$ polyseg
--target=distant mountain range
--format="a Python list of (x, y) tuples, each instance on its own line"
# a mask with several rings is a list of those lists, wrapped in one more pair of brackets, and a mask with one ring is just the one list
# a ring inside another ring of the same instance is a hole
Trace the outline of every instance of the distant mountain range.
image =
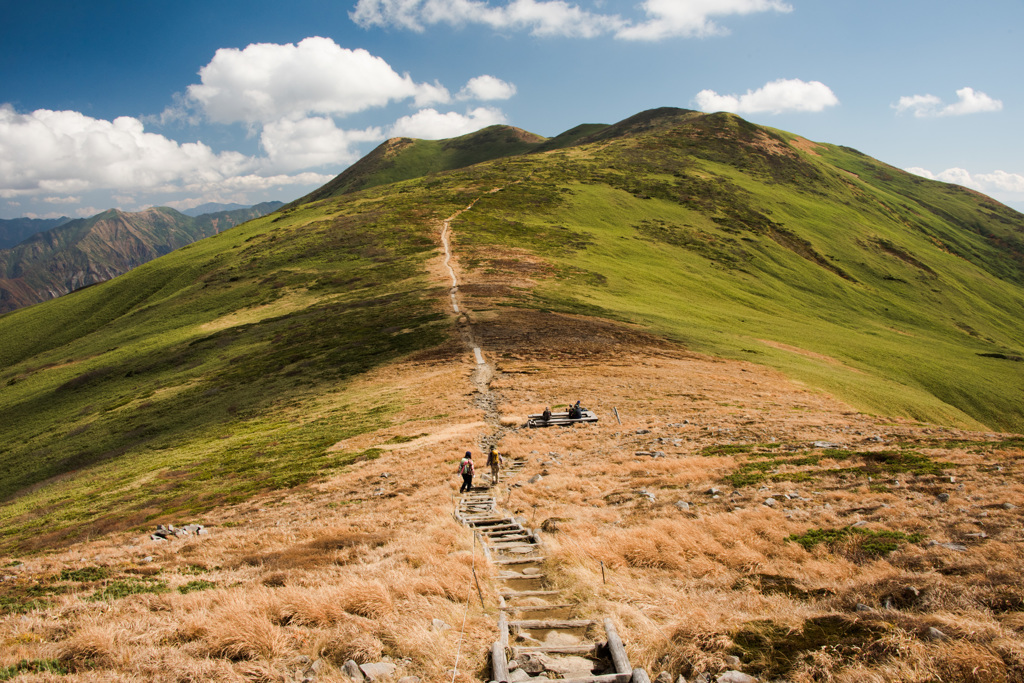
[(73, 219), (66, 217), (51, 219), (18, 218), (12, 219), (0, 219), (0, 249), (8, 249), (33, 235), (59, 226)]
[(231, 211), (250, 208), (246, 205), (235, 203), (207, 203), (188, 209), (181, 211), (186, 215), (194, 217), (200, 216), (204, 214)]
[[(55, 226), (30, 235), (12, 247), (0, 250), (0, 314), (60, 296), (81, 288), (111, 279), (155, 258), (191, 243), (271, 212), (282, 206), (282, 202), (268, 202), (245, 208), (189, 216), (168, 207), (157, 207), (133, 213), (113, 209), (85, 219), (54, 219)], [(40, 222), (33, 219), (16, 219), (4, 222), (12, 234), (19, 228), (24, 231), (40, 227)]]

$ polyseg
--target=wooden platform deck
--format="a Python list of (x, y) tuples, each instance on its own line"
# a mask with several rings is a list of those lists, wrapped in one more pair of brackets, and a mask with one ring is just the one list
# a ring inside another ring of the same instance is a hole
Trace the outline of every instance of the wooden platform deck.
[(547, 427), (552, 426), (568, 426), (579, 423), (599, 422), (599, 418), (592, 410), (583, 409), (581, 418), (570, 418), (568, 411), (558, 412), (553, 412), (548, 420), (544, 420), (543, 414), (532, 414), (528, 415), (527, 426), (531, 428)]

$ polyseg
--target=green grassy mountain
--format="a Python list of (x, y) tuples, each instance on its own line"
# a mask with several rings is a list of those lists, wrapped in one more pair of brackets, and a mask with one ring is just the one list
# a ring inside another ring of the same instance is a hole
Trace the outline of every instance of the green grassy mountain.
[(462, 168), (494, 159), (522, 154), (539, 148), (546, 143), (547, 139), (511, 126), (495, 125), (456, 138), (441, 140), (422, 140), (407, 138), (393, 138), (386, 141), (324, 186), (295, 202), (292, 207), (346, 193), (404, 180), (421, 177), (427, 174)]
[(292, 486), (373, 453), (326, 450), (329, 445), (384, 424), (406, 397), (385, 385), (370, 390), (356, 380), (412, 353), (427, 363), (454, 358), (461, 349), (455, 324), (446, 313), (447, 283), (427, 266), (438, 263), (440, 222), (472, 204), (452, 222), (456, 257), (469, 286), (462, 288), (485, 327), (520, 308), (598, 317), (640, 328), (699, 352), (767, 364), (868, 412), (946, 424), (1022, 431), (1024, 421), (1024, 216), (977, 193), (910, 175), (848, 148), (809, 141), (728, 115), (665, 109), (645, 112), (613, 126), (584, 126), (550, 140), (496, 128), (452, 141), (392, 141), (303, 201), (165, 255), (110, 281), (0, 317), (0, 525), (3, 545), (41, 545), (200, 511), (268, 489)]
[(269, 212), (280, 206), (280, 202), (269, 202), (251, 207), (190, 217), (166, 207), (152, 208), (141, 212), (131, 213), (113, 209), (88, 218), (64, 222), (48, 230), (36, 233), (11, 248), (0, 251), (0, 313), (54, 298), (74, 290), (113, 278), (170, 251)]

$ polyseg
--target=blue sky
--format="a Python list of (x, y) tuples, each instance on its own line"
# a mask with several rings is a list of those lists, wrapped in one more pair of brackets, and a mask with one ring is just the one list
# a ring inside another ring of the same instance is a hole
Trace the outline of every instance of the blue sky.
[(662, 106), (733, 111), (749, 120), (803, 135), (812, 140), (847, 145), (895, 166), (979, 190), (1024, 211), (1024, 78), (1024, 1), (886, 0), (296, 0), (287, 4), (260, 0), (36, 2), (3, 1), (0, 46), (0, 218), (86, 216), (113, 207), (134, 211), (157, 204), (183, 209), (207, 202), (290, 201), (327, 181), (389, 136), (452, 137), (494, 123), (508, 123), (550, 137), (581, 123), (612, 123), (645, 109)]

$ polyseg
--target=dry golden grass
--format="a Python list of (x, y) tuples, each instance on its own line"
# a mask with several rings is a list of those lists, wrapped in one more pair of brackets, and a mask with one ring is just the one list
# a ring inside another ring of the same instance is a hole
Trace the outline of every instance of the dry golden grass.
[[(451, 515), (458, 455), (501, 429), (501, 451), (530, 461), (524, 474), (495, 491), (504, 507), (548, 532), (550, 586), (563, 590), (580, 617), (614, 615), (635, 664), (676, 675), (723, 671), (729, 655), (738, 654), (747, 670), (790, 681), (1024, 681), (1024, 555), (1021, 551), (1024, 457), (1019, 447), (956, 445), (949, 439), (996, 442), (1000, 437), (863, 415), (758, 366), (682, 354), (659, 346), (624, 346), (580, 360), (520, 352), (499, 358), (491, 386), (498, 413), (488, 415), (470, 392), (472, 365), (424, 357), (379, 370), (364, 381), (403, 396), (407, 406), (387, 428), (338, 447), (385, 447), (382, 456), (324, 480), (214, 511), (206, 519), (211, 535), (157, 545), (139, 534), (118, 534), (31, 558), (1, 571), (0, 591), (15, 585), (66, 586), (27, 613), (0, 615), (0, 665), (57, 659), (71, 674), (27, 673), (25, 681), (292, 681), (307, 662), (323, 659), (319, 681), (343, 681), (343, 661), (394, 661), (400, 674), (447, 682), (461, 647), (458, 681), (487, 680), (486, 652), (496, 633), (494, 570)], [(851, 451), (899, 449), (901, 442), (927, 458), (951, 463), (952, 484), (933, 475), (821, 473), (865, 464), (864, 460), (822, 457), (816, 465), (792, 464), (815, 441), (832, 441)], [(889, 556), (871, 557), (854, 542), (806, 549), (786, 538), (814, 529), (852, 526), (923, 534), (925, 542), (903, 544)], [(527, 413), (578, 398), (602, 417), (597, 425), (562, 429), (515, 430)], [(774, 443), (761, 458), (785, 459), (765, 473), (781, 478), (735, 488), (723, 478), (760, 459), (745, 451), (705, 456), (706, 447)], [(92, 602), (96, 590), (120, 579), (164, 581), (169, 591)], [(109, 577), (93, 582), (56, 582), (60, 570), (105, 566)], [(475, 568), (489, 609), (482, 610), (472, 582)], [(186, 594), (177, 590), (198, 579), (213, 584)], [(740, 645), (757, 633), (767, 634), (759, 646)], [(943, 640), (929, 639), (929, 627), (947, 634)], [(500, 329), (486, 337), (500, 348)], [(931, 544), (962, 544), (966, 551)], [(437, 630), (434, 618), (453, 627)]]

